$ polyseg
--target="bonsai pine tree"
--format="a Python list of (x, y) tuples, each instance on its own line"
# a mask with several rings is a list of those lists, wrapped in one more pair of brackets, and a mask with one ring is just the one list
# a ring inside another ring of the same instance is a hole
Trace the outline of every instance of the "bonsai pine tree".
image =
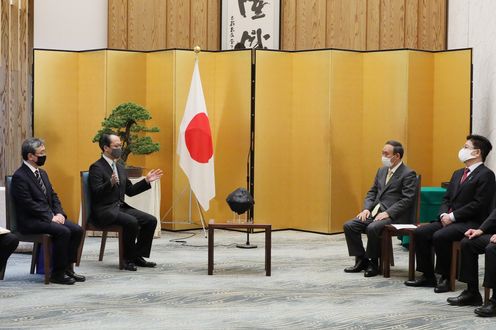
[(144, 121), (152, 118), (149, 112), (143, 107), (134, 103), (129, 102), (121, 104), (114, 108), (109, 116), (103, 120), (102, 127), (93, 138), (93, 142), (98, 142), (102, 134), (113, 132), (119, 136), (122, 142), (122, 154), (121, 159), (123, 163), (126, 163), (128, 156), (132, 153), (137, 155), (150, 154), (154, 152), (159, 151), (160, 147), (159, 143), (154, 143), (151, 138), (139, 133), (148, 132), (159, 132), (159, 128), (155, 127), (148, 128), (143, 125)]

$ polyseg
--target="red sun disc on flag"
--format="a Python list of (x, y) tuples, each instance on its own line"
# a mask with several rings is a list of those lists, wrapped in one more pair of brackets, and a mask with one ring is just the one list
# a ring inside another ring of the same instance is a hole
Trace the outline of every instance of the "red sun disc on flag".
[(185, 140), (187, 148), (192, 159), (200, 163), (207, 163), (213, 154), (213, 148), (211, 134), (208, 117), (205, 113), (199, 113), (194, 116), (188, 125), (185, 132)]

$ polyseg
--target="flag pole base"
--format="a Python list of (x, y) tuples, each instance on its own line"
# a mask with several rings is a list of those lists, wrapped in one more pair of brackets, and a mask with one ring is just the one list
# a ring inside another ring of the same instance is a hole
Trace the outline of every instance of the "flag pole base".
[(244, 243), (246, 244), (237, 244), (236, 247), (239, 248), (246, 249), (250, 249), (257, 248), (257, 245), (252, 245), (248, 243)]

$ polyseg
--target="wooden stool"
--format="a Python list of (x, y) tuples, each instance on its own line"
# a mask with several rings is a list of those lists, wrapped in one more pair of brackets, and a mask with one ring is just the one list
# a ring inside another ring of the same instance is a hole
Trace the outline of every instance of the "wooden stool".
[(454, 241), (452, 244), (451, 268), (450, 273), (450, 279), (449, 277), (450, 283), (450, 291), (455, 291), (456, 285), (455, 281), (456, 282), (458, 267), (460, 252), (461, 245), (461, 241)]
[(490, 292), (490, 288), (485, 287), (484, 290), (484, 304), (487, 304), (489, 301)]

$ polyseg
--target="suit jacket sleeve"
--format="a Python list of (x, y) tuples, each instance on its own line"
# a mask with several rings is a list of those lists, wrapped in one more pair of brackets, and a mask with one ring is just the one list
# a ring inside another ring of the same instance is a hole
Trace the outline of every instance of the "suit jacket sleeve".
[(144, 179), (138, 182), (133, 185), (131, 181), (127, 178), (126, 179), (126, 195), (131, 197), (136, 195), (151, 188), (151, 185)]
[(375, 205), (374, 204), (377, 198), (378, 188), (379, 183), (378, 181), (380, 169), (378, 169), (372, 186), (367, 193), (365, 199), (364, 204), (364, 208), (370, 211), (372, 210)]
[(416, 181), (416, 175), (415, 171), (411, 171), (405, 175), (402, 181), (402, 197), (396, 202), (389, 207), (386, 211), (391, 219), (395, 219), (403, 213), (413, 205), (413, 201), (415, 197), (417, 179)]
[(495, 177), (493, 171), (486, 171), (483, 177), (480, 178), (480, 184), (477, 186), (476, 191), (471, 201), (460, 208), (453, 211), (456, 222), (465, 222), (473, 220), (474, 216), (478, 214), (481, 208), (484, 208), (492, 204), (492, 200), (494, 196)]
[(19, 175), (14, 175), (12, 179), (11, 189), (11, 193), (17, 207), (22, 207), (23, 211), (29, 214), (34, 218), (38, 219), (45, 222), (51, 222), (53, 218), (53, 213), (49, 205), (46, 201), (42, 203), (35, 199), (31, 195), (31, 189), (26, 177), (22, 177)]
[(494, 209), (488, 217), (481, 225), (479, 229), (480, 229), (486, 234), (491, 234), (496, 233), (496, 209)]
[(96, 199), (103, 199), (104, 197), (112, 192), (112, 185), (110, 176), (106, 176), (102, 168), (96, 163), (90, 166), (89, 173), (89, 185), (92, 193), (92, 197)]

